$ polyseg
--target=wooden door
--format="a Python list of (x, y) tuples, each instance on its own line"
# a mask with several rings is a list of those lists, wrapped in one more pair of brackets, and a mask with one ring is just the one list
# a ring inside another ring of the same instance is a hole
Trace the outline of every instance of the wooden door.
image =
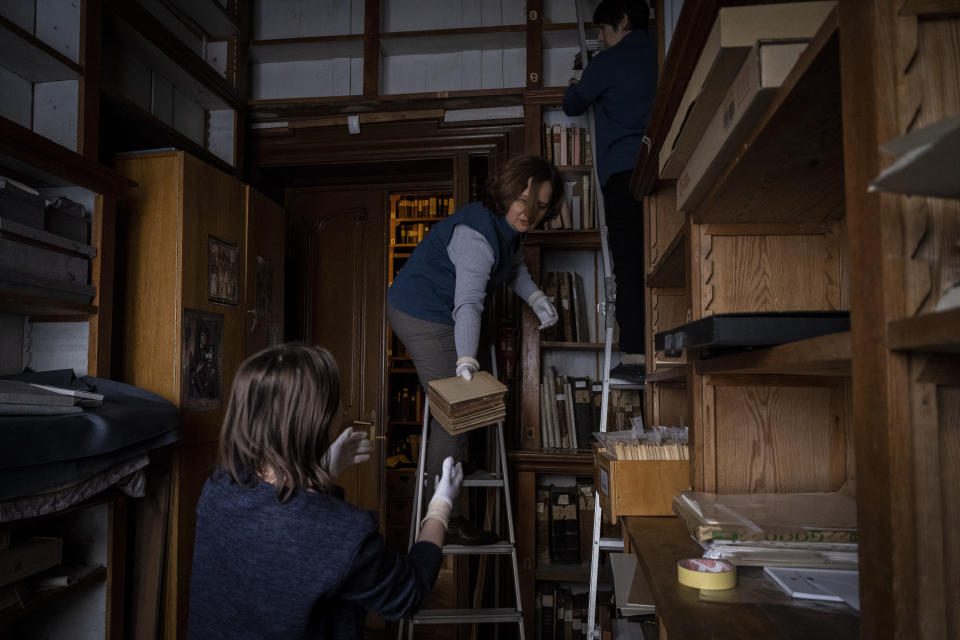
[(284, 209), (248, 185), (245, 189), (246, 221), (245, 290), (244, 318), (246, 338), (246, 356), (253, 355), (266, 347), (283, 343), (284, 272), (286, 225), (286, 213)]
[(347, 500), (363, 508), (380, 509), (380, 470), (383, 464), (382, 437), (385, 433), (385, 322), (386, 193), (381, 189), (356, 189), (347, 190), (304, 189), (292, 192), (287, 205), (291, 218), (290, 250), (287, 270), (288, 290), (295, 298), (287, 308), (291, 316), (291, 333), (306, 341), (324, 346), (332, 352), (338, 364), (341, 381), (341, 409), (342, 425), (370, 423), (375, 448), (372, 460), (353, 469), (337, 480), (345, 490)]

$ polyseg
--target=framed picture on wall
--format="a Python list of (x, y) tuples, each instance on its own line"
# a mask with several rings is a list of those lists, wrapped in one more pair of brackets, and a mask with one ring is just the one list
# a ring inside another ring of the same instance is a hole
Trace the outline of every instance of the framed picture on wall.
[(224, 318), (222, 314), (183, 308), (183, 335), (181, 409), (194, 411), (213, 410), (221, 408), (223, 395), (223, 330)]
[(239, 298), (239, 248), (236, 244), (230, 243), (209, 235), (208, 240), (208, 297), (210, 301), (226, 304), (237, 305)]

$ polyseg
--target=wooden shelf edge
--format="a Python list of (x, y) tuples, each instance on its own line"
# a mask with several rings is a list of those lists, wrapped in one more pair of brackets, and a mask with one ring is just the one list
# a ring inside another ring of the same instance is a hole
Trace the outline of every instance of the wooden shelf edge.
[(94, 305), (66, 301), (40, 296), (0, 291), (0, 308), (3, 312), (36, 317), (41, 316), (49, 320), (87, 319), (98, 314), (98, 307)]
[(432, 36), (444, 36), (451, 35), (455, 36), (475, 34), (479, 34), (522, 33), (526, 31), (526, 24), (514, 24), (512, 25), (498, 25), (471, 27), (462, 27), (446, 29), (436, 29), (405, 31), (385, 31), (380, 34), (380, 40), (408, 38), (428, 38)]
[(169, 0), (173, 5), (195, 22), (209, 35), (215, 38), (229, 38), (239, 35), (240, 27), (217, 0)]
[(238, 169), (213, 153), (123, 96), (119, 95), (108, 89), (101, 87), (101, 95), (106, 103), (123, 112), (126, 116), (134, 118), (146, 124), (169, 142), (171, 146), (189, 153), (198, 157), (217, 168), (231, 175), (238, 175)]
[[(540, 348), (569, 350), (592, 351), (603, 350), (605, 347), (605, 343), (583, 342), (551, 341), (540, 341)], [(613, 351), (619, 350), (616, 345), (611, 345)]]
[(679, 364), (674, 366), (664, 366), (661, 370), (647, 374), (645, 378), (647, 383), (659, 383), (685, 381), (687, 376), (688, 368), (688, 364)]
[(519, 449), (507, 452), (513, 471), (530, 471), (538, 473), (554, 473), (558, 474), (590, 476), (593, 474), (593, 455), (591, 450), (524, 449)]
[(567, 230), (557, 231), (532, 231), (526, 234), (525, 245), (530, 246), (537, 246), (555, 249), (568, 249), (572, 250), (583, 249), (599, 249), (601, 245), (600, 231), (596, 230), (585, 230), (581, 231)]
[(376, 96), (323, 96), (300, 98), (278, 98), (249, 100), (250, 117), (257, 122), (289, 121), (304, 118), (309, 119), (326, 115), (406, 111), (420, 111), (434, 109), (461, 109), (518, 105), (523, 101), (524, 89), (519, 87), (509, 88), (454, 91), (443, 91), (408, 94), (383, 94)]
[(825, 335), (748, 352), (696, 361), (694, 370), (700, 375), (724, 373), (729, 374), (771, 374), (833, 376), (849, 376), (851, 372), (852, 351), (850, 331)]
[(893, 351), (914, 351), (934, 353), (960, 353), (960, 308), (924, 314), (913, 317), (888, 321), (887, 327), (887, 346)]
[(19, 40), (27, 47), (41, 54), (47, 61), (46, 68), (48, 73), (38, 73), (35, 65), (23, 59), (16, 67), (9, 70), (32, 82), (43, 82), (72, 79), (82, 76), (84, 72), (83, 67), (15, 23), (0, 14), (0, 33), (6, 31), (13, 37)]
[(689, 229), (689, 224), (685, 223), (671, 240), (669, 245), (648, 273), (645, 279), (646, 286), (653, 288), (682, 288), (685, 284), (685, 242)]
[(18, 124), (0, 116), (0, 154), (10, 156), (12, 163), (0, 157), (0, 166), (16, 169), (23, 165), (23, 173), (34, 180), (40, 180), (42, 184), (31, 184), (31, 186), (62, 186), (73, 184), (99, 193), (120, 194), (130, 187), (136, 186), (135, 182), (104, 166), (76, 152), (70, 150)]

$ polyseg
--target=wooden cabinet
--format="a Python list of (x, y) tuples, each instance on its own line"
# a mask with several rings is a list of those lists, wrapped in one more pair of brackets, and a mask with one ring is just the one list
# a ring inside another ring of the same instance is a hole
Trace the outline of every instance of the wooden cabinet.
[[(170, 464), (167, 489), (170, 497), (169, 528), (163, 567), (156, 554), (139, 560), (156, 576), (155, 590), (163, 579), (163, 637), (182, 637), (186, 628), (196, 502), (215, 460), (217, 439), (235, 371), (249, 352), (282, 340), (284, 211), (231, 176), (181, 151), (120, 155), (116, 160), (117, 170), (139, 184), (120, 204), (128, 222), (121, 237), (124, 249), (123, 314), (119, 345), (121, 368), (117, 375), (124, 381), (157, 393), (180, 407), (183, 416), (182, 437)], [(165, 526), (162, 512), (155, 526)], [(136, 617), (139, 624), (154, 624)]]
[[(852, 330), (756, 351), (706, 359), (689, 348), (678, 366), (661, 352), (648, 359), (648, 410), (653, 422), (679, 410), (678, 395), (684, 399), (692, 424), (691, 482), (695, 490), (724, 493), (830, 491), (842, 489), (856, 492), (860, 538), (860, 616), (824, 611), (804, 624), (807, 634), (842, 628), (866, 638), (950, 638), (959, 631), (956, 592), (947, 576), (957, 571), (956, 559), (943, 546), (956, 522), (956, 479), (948, 470), (957, 422), (956, 349), (956, 310), (935, 310), (942, 293), (957, 280), (945, 265), (956, 262), (957, 201), (868, 193), (867, 187), (886, 163), (877, 146), (910, 130), (958, 113), (957, 51), (942, 45), (956, 38), (958, 19), (942, 8), (910, 6), (900, 12), (882, 2), (841, 3), (810, 43), (743, 144), (727, 162), (695, 210), (680, 214), (673, 205), (673, 184), (656, 178), (657, 154), (688, 75), (681, 70), (697, 56), (720, 3), (685, 4), (664, 65), (660, 91), (648, 131), (653, 149), (641, 153), (634, 178), (644, 199), (649, 261), (647, 304), (652, 334), (681, 324), (685, 306), (692, 321), (723, 312), (850, 310)], [(677, 557), (681, 536), (650, 520), (630, 520), (630, 536), (654, 590), (665, 634), (708, 638), (711, 628), (689, 624), (701, 614), (677, 592), (664, 560)], [(756, 625), (760, 637), (776, 636), (780, 617)]]

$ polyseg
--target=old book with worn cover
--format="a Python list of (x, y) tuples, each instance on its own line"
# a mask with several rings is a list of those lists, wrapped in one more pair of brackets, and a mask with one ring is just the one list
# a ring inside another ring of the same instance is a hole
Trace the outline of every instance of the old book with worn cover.
[(718, 494), (686, 491), (673, 499), (673, 509), (696, 539), (702, 541), (709, 540), (770, 541), (816, 543), (858, 543), (855, 499), (841, 492), (800, 493)]

